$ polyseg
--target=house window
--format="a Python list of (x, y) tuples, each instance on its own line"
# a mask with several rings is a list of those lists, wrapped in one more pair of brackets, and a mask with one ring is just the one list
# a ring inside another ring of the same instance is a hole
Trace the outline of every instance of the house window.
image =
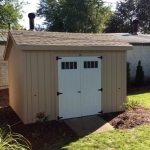
[(61, 69), (77, 69), (77, 62), (62, 62), (61, 65)]
[(98, 68), (98, 61), (84, 61), (84, 68)]

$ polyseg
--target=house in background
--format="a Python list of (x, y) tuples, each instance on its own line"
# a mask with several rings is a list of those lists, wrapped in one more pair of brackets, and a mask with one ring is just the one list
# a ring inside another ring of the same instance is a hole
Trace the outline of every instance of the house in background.
[(127, 50), (132, 50), (132, 45), (120, 40), (113, 35), (99, 34), (68, 33), (23, 31), (9, 31), (7, 45), (4, 54), (4, 60), (8, 61), (9, 69), (9, 95), (10, 105), (25, 124), (35, 122), (36, 113), (44, 112), (52, 118), (49, 119), (53, 120), (71, 118), (91, 115), (100, 113), (104, 113), (120, 111), (120, 107), (126, 100), (126, 56)]
[(150, 82), (150, 35), (142, 34), (136, 34), (136, 35), (125, 33), (113, 33), (113, 35), (117, 36), (117, 37), (126, 42), (131, 43), (129, 44), (133, 45), (133, 50), (131, 51), (127, 51), (127, 62), (131, 63), (130, 64), (130, 72), (131, 80), (134, 81), (136, 73), (136, 68), (138, 64), (139, 59), (140, 61), (144, 71), (145, 76), (145, 80), (146, 82)]
[(5, 47), (5, 46), (7, 39), (7, 32), (9, 31), (4, 30), (0, 30), (0, 89), (3, 88), (8, 88), (8, 63), (5, 61), (4, 60), (3, 55)]

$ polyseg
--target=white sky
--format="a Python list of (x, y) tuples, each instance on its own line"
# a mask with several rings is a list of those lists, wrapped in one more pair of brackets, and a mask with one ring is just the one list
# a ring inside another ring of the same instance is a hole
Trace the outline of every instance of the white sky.
[[(32, 12), (36, 12), (37, 7), (39, 2), (39, 0), (30, 0), (32, 1), (28, 0), (19, 0), (22, 1), (26, 2), (29, 1), (27, 2), (31, 3), (22, 9), (26, 12), (22, 15), (25, 16), (23, 18), (19, 23), (24, 26), (24, 29), (25, 27), (28, 31), (29, 27), (29, 24), (28, 13)], [(106, 2), (110, 2), (105, 4), (108, 5), (112, 4), (111, 5), (113, 6), (113, 10), (114, 10), (116, 5), (115, 4), (117, 0), (103, 0)], [(38, 24), (42, 24), (42, 21), (44, 20), (35, 18), (35, 25)]]

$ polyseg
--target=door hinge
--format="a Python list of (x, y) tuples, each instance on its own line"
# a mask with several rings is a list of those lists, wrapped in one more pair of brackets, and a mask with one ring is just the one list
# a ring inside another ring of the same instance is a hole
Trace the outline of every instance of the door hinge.
[(99, 112), (97, 113), (103, 114), (103, 111), (102, 110)]
[(59, 117), (58, 115), (57, 120), (63, 119), (62, 118), (64, 117)]
[(98, 58), (102, 59), (102, 56), (98, 57)]
[(64, 94), (62, 93), (57, 92), (57, 96), (59, 96), (60, 94)]
[(103, 91), (103, 88), (99, 89), (97, 90), (99, 91)]
[(56, 60), (61, 59), (63, 58), (61, 58), (57, 56), (56, 55)]

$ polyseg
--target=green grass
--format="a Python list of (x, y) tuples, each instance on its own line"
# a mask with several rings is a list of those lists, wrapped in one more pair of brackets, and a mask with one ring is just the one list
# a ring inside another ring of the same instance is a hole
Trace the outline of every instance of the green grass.
[[(135, 128), (127, 130), (116, 130), (107, 132), (99, 133), (93, 133), (84, 137), (81, 137), (77, 139), (72, 140), (72, 139), (65, 141), (63, 141), (55, 145), (54, 146), (43, 150), (150, 150), (150, 125), (144, 125), (146, 126), (142, 126)], [(142, 106), (150, 108), (150, 91), (141, 91), (141, 92), (130, 94), (127, 96), (129, 100), (138, 101), (140, 101)]]
[(141, 150), (141, 149), (145, 150), (149, 150), (150, 148), (150, 138), (149, 140), (150, 134), (150, 125), (146, 125), (148, 126), (144, 126), (133, 129), (127, 130), (116, 130), (108, 132), (98, 133), (93, 133), (87, 136), (77, 139), (75, 140), (77, 141), (69, 141), (60, 143), (50, 148), (44, 150), (47, 150), (89, 150)]
[(130, 100), (135, 100), (140, 102), (142, 104), (140, 105), (148, 108), (150, 108), (150, 90), (148, 91), (143, 91), (135, 93), (130, 94), (126, 97)]

